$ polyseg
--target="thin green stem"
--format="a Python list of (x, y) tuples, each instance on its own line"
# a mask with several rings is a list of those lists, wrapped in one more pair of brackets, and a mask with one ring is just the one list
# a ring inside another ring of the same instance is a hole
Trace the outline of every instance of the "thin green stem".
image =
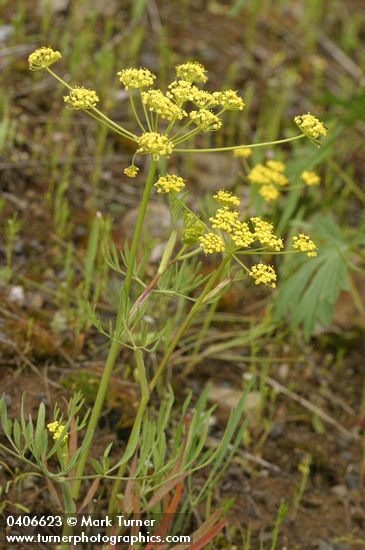
[[(71, 514), (75, 514), (76, 511), (75, 504), (72, 497), (70, 487), (68, 481), (64, 481), (61, 485), (63, 495), (64, 505), (64, 511), (66, 515)], [(63, 527), (62, 535), (65, 537), (72, 535), (73, 528), (65, 520)], [(70, 547), (69, 543), (63, 542), (60, 548), (62, 550), (68, 550)]]
[(186, 129), (193, 123), (191, 119), (177, 131), (171, 139), (172, 139), (173, 142), (177, 136)]
[(128, 297), (130, 293), (134, 267), (141, 235), (143, 224), (148, 203), (154, 179), (157, 164), (155, 161), (151, 161), (151, 163), (144, 191), (141, 201), (137, 222), (132, 241), (130, 253), (130, 260), (127, 269), (124, 286), (125, 293)]
[[(149, 393), (142, 351), (136, 348), (135, 352), (138, 376), (141, 389), (141, 399), (130, 436), (126, 448), (135, 440), (138, 445), (139, 441), (139, 435), (142, 422), (146, 407), (149, 400)], [(118, 495), (122, 481), (122, 479), (118, 479), (114, 482), (108, 508), (108, 513), (114, 513), (117, 507), (117, 501)], [(118, 478), (122, 478), (124, 475), (126, 463), (122, 463), (119, 468), (117, 474)]]
[[(141, 90), (140, 92), (140, 98), (142, 106), (147, 124), (149, 131), (152, 132), (153, 130), (151, 124), (149, 115), (145, 104), (142, 99)], [(151, 113), (151, 117), (153, 121), (153, 113)]]
[(176, 140), (173, 141), (174, 144), (178, 144), (196, 135), (201, 131), (200, 128), (195, 128), (189, 132), (185, 134), (184, 134)]
[[(85, 437), (90, 441), (80, 457), (76, 472), (76, 477), (80, 478), (83, 474), (89, 454), (91, 444), (94, 433), (97, 426), (113, 369), (121, 348), (121, 344), (115, 339), (112, 343), (110, 347), (100, 382), (94, 404), (87, 427)], [(148, 175), (139, 210), (136, 226), (134, 232), (124, 284), (121, 290), (126, 298), (130, 295), (133, 273), (145, 215), (156, 169), (156, 164), (153, 160), (150, 166)], [(123, 315), (123, 305), (125, 302), (121, 295), (116, 324), (116, 334), (120, 331), (122, 317)], [(72, 495), (75, 500), (78, 498), (82, 479), (78, 479), (74, 482)]]
[(287, 138), (285, 139), (268, 142), (257, 143), (245, 145), (233, 146), (216, 148), (196, 149), (174, 149), (174, 152), (185, 153), (194, 153), (217, 152), (222, 152), (231, 151), (239, 149), (250, 148), (254, 148), (268, 146), (285, 143), (291, 142), (306, 137), (304, 134), (300, 134), (291, 138)]
[(178, 330), (175, 336), (170, 343), (158, 367), (150, 384), (150, 392), (154, 389), (159, 378), (166, 367), (171, 356), (184, 333), (190, 325), (193, 319), (203, 304), (206, 298), (214, 286), (218, 281), (226, 265), (230, 258), (228, 255), (222, 262), (218, 269), (214, 271), (208, 280), (202, 292)]
[(140, 119), (136, 109), (133, 97), (131, 92), (129, 92), (130, 103), (131, 107), (132, 110), (136, 120), (142, 131), (142, 132), (146, 132), (146, 130)]
[(48, 72), (50, 74), (63, 85), (69, 89), (70, 90), (74, 89), (65, 81), (60, 77), (52, 70), (48, 67), (46, 69)]
[(137, 141), (137, 137), (132, 137), (129, 135), (119, 130), (114, 126), (110, 124), (106, 121), (93, 114), (90, 110), (83, 110), (85, 113), (94, 119), (103, 124), (110, 129), (116, 133), (122, 136), (127, 139), (131, 140), (135, 142)]
[[(137, 141), (137, 136), (123, 127), (118, 124), (104, 114), (96, 108), (91, 109), (109, 124), (105, 124), (110, 128), (115, 130), (113, 131), (120, 130), (116, 133), (121, 133), (125, 137), (129, 137), (129, 139), (134, 139), (132, 140)], [(52, 76), (69, 90), (73, 90), (73, 87), (71, 86), (51, 69), (47, 68), (48, 73)], [(89, 115), (92, 116), (101, 122), (97, 117), (92, 115), (90, 110), (83, 109), (84, 112)]]
[(136, 141), (138, 140), (137, 136), (108, 117), (106, 115), (96, 108), (91, 109), (95, 112), (107, 122), (126, 134), (131, 138)]

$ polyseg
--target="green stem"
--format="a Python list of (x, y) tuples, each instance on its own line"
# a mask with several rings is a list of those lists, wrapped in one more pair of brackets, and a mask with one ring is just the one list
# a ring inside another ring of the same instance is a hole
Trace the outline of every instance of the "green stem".
[[(140, 96), (141, 102), (145, 117), (148, 127), (149, 131), (151, 132), (153, 131), (148, 113), (146, 107), (146, 106), (142, 99), (141, 93), (140, 91)], [(151, 113), (151, 117), (153, 121), (153, 113)]]
[[(61, 486), (63, 495), (64, 505), (64, 509), (65, 515), (73, 515), (76, 511), (75, 504), (72, 497), (70, 487), (68, 481), (64, 481)], [(62, 532), (62, 536), (70, 536), (73, 530), (71, 526), (65, 520), (64, 523)], [(71, 547), (69, 543), (63, 542), (60, 547), (60, 550), (67, 550)]]
[[(91, 109), (105, 120), (104, 124), (115, 131), (118, 130), (120, 131), (116, 133), (121, 133), (126, 137), (135, 141), (137, 141), (137, 136), (131, 132), (127, 130), (102, 113), (102, 112), (95, 108)], [(48, 73), (52, 76), (63, 85), (70, 90), (73, 90), (73, 87), (71, 86), (51, 69), (47, 68)], [(90, 116), (92, 116), (101, 122), (96, 116), (91, 114), (90, 110), (84, 110), (83, 111)]]
[(161, 361), (150, 384), (150, 392), (154, 389), (159, 378), (166, 366), (171, 356), (185, 331), (186, 331), (193, 319), (203, 304), (205, 299), (216, 283), (219, 279), (226, 265), (230, 258), (228, 255), (222, 262), (219, 268), (212, 273), (205, 286), (202, 292), (182, 324), (171, 342), (168, 346), (164, 356)]
[(198, 354), (199, 354), (203, 340), (208, 331), (214, 316), (217, 307), (220, 300), (215, 300), (210, 306), (208, 313), (205, 316), (204, 321), (200, 330), (194, 347), (191, 353), (191, 357), (182, 374), (183, 377), (190, 373), (196, 362)]
[(268, 142), (257, 143), (245, 145), (233, 146), (216, 148), (196, 149), (174, 149), (174, 152), (185, 153), (223, 152), (247, 148), (254, 148), (268, 146), (285, 143), (300, 139), (306, 137), (304, 134), (300, 134), (291, 138), (287, 138), (285, 139)]
[(177, 136), (183, 132), (185, 130), (193, 123), (192, 120), (189, 120), (186, 124), (181, 127), (172, 137), (171, 140), (174, 141)]
[(130, 253), (130, 260), (127, 269), (124, 286), (125, 294), (126, 292), (127, 297), (130, 293), (135, 261), (142, 231), (143, 224), (148, 203), (153, 183), (157, 165), (155, 161), (152, 161), (150, 166), (146, 184), (141, 201), (136, 226), (133, 237)]
[(143, 133), (144, 131), (145, 134), (146, 130), (141, 121), (137, 112), (134, 102), (133, 97), (131, 92), (129, 92), (130, 103), (131, 107), (132, 110), (136, 120), (142, 131)]
[[(81, 478), (83, 474), (89, 453), (92, 439), (99, 419), (113, 369), (121, 348), (120, 342), (114, 340), (110, 347), (95, 401), (88, 424), (86, 431), (85, 438), (89, 438), (89, 444), (85, 447), (85, 451), (81, 454), (76, 471), (76, 477)], [(126, 275), (122, 291), (126, 297), (130, 295), (133, 273), (145, 215), (156, 169), (156, 164), (153, 160), (150, 166), (148, 175), (140, 206), (136, 225), (133, 237)], [(121, 296), (116, 323), (116, 332), (119, 332), (122, 318), (124, 301)], [(82, 479), (78, 479), (74, 482), (72, 495), (75, 500), (78, 498)]]
[[(135, 352), (138, 376), (141, 389), (141, 399), (127, 446), (128, 447), (133, 440), (138, 444), (141, 425), (147, 404), (149, 400), (149, 393), (142, 351), (136, 348)], [(108, 513), (111, 514), (115, 512), (117, 508), (117, 501), (118, 495), (122, 481), (122, 479), (117, 479), (114, 483), (108, 507)], [(117, 474), (119, 478), (123, 478), (126, 467), (126, 463), (122, 463), (119, 468)]]
[(178, 139), (174, 140), (173, 141), (174, 144), (178, 144), (196, 135), (201, 131), (200, 128), (194, 128), (194, 129), (179, 137)]
[(86, 114), (104, 125), (116, 133), (127, 139), (131, 140), (135, 142), (137, 141), (137, 137), (132, 137), (129, 135), (121, 131), (114, 125), (109, 124), (109, 123), (95, 115), (90, 111), (88, 110), (83, 110)]

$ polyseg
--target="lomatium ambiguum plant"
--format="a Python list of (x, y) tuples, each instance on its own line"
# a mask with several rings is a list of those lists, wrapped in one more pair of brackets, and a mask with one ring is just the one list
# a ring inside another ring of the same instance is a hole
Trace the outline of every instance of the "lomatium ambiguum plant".
[[(206, 304), (217, 299), (230, 283), (248, 277), (254, 284), (275, 288), (279, 282), (273, 261), (275, 254), (304, 253), (310, 258), (317, 255), (317, 247), (308, 234), (298, 233), (289, 244), (276, 233), (272, 223), (259, 217), (242, 215), (240, 197), (222, 187), (212, 198), (216, 206), (215, 211), (207, 219), (192, 211), (185, 202), (185, 178), (166, 169), (170, 156), (209, 152), (234, 152), (235, 156), (245, 162), (251, 157), (253, 148), (291, 142), (307, 137), (318, 147), (326, 135), (326, 128), (316, 117), (308, 113), (295, 117), (294, 121), (301, 132), (292, 137), (272, 142), (212, 148), (192, 148), (192, 139), (199, 134), (217, 132), (224, 128), (224, 116), (227, 111), (236, 111), (239, 116), (246, 106), (235, 90), (211, 91), (202, 88), (208, 81), (206, 69), (196, 61), (177, 65), (175, 78), (164, 91), (156, 86), (156, 77), (148, 68), (123, 68), (117, 74), (121, 85), (129, 93), (130, 107), (136, 123), (135, 130), (131, 131), (114, 121), (99, 109), (100, 99), (96, 91), (80, 86), (71, 86), (50, 68), (62, 55), (49, 47), (42, 47), (29, 56), (29, 68), (33, 71), (44, 69), (65, 87), (64, 105), (67, 109), (80, 110), (112, 131), (135, 144), (135, 153), (123, 174), (134, 179), (139, 173), (138, 161), (143, 156), (149, 156), (149, 168), (145, 183), (131, 245), (123, 255), (125, 270), (119, 266), (116, 253), (108, 259), (124, 275), (118, 310), (113, 328), (108, 333), (91, 309), (90, 313), (97, 328), (110, 339), (111, 343), (93, 408), (81, 421), (77, 416), (83, 401), (78, 394), (71, 399), (66, 421), (62, 422), (57, 411), (48, 426), (49, 436), (44, 423), (44, 406), (40, 409), (35, 435), (31, 421), (12, 424), (7, 418), (5, 406), (2, 401), (2, 420), (13, 454), (38, 467), (50, 480), (62, 488), (66, 512), (73, 512), (79, 498), (81, 482), (87, 479), (103, 478), (112, 481), (109, 512), (117, 511), (123, 498), (121, 488), (130, 460), (139, 448), (138, 466), (134, 464), (132, 478), (142, 477), (145, 483), (138, 488), (142, 506), (148, 506), (147, 494), (152, 493), (164, 479), (168, 481), (191, 470), (210, 465), (213, 478), (209, 477), (209, 488), (228, 448), (236, 450), (242, 436), (242, 426), (236, 439), (224, 437), (219, 449), (200, 457), (198, 450), (203, 448), (206, 434), (209, 419), (209, 414), (204, 411), (206, 395), (199, 400), (196, 415), (188, 427), (183, 422), (180, 433), (188, 430), (182, 441), (176, 439), (170, 460), (166, 454), (166, 445), (159, 440), (167, 427), (166, 412), (172, 404), (171, 391), (167, 405), (162, 403), (157, 425), (146, 413), (150, 393), (156, 387), (163, 389), (163, 375), (179, 342), (194, 318)], [(129, 441), (121, 459), (111, 467), (108, 448), (100, 461), (88, 460), (96, 472), (94, 476), (84, 475), (90, 448), (103, 405), (113, 369), (122, 346), (132, 349), (136, 364), (136, 374), (141, 390), (141, 398)], [(157, 273), (148, 284), (137, 278), (137, 257), (147, 205), (153, 188), (160, 195), (168, 194), (171, 207), (183, 212), (184, 226), (179, 245), (178, 229), (173, 228), (165, 248)], [(177, 277), (192, 290), (200, 290), (183, 320), (164, 342), (163, 329), (152, 338), (143, 328), (143, 317), (146, 305), (159, 284), (162, 293), (164, 278), (171, 268), (178, 269)], [(284, 162), (271, 160), (249, 169), (248, 182), (259, 187), (261, 196), (268, 201), (274, 201), (288, 184)], [(217, 268), (207, 276), (193, 275), (197, 282), (189, 287), (185, 279), (189, 279), (186, 261), (200, 253), (204, 256), (216, 255)], [(163, 354), (154, 372), (146, 374), (145, 357), (149, 351), (156, 351), (159, 343)], [(81, 444), (70, 454), (68, 447), (72, 432), (76, 433), (86, 426), (86, 432)], [(227, 433), (233, 434), (243, 413), (244, 397), (227, 426)], [(318, 185), (320, 180), (315, 172), (305, 171), (301, 176), (303, 183), (309, 186)], [(53, 473), (45, 463), (54, 455), (58, 456), (59, 470)], [(151, 452), (156, 444), (163, 455), (158, 466)], [(142, 342), (135, 336), (138, 323), (142, 328)], [(197, 505), (205, 493), (200, 491), (192, 501)], [(30, 450), (35, 461), (24, 457), (24, 449)], [(156, 471), (150, 475), (147, 465), (152, 460)], [(269, 263), (251, 258), (269, 258)], [(49, 438), (54, 444), (49, 451)], [(165, 459), (171, 467), (164, 466)]]

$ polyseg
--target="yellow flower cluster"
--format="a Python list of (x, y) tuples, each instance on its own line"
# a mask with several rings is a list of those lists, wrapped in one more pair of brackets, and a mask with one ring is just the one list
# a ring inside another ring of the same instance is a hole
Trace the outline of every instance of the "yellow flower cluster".
[(269, 222), (263, 220), (259, 217), (251, 217), (250, 220), (252, 222), (254, 229), (254, 234), (255, 240), (259, 241), (262, 245), (270, 248), (279, 252), (284, 246), (282, 238), (276, 236), (273, 232), (273, 224)]
[(129, 177), (131, 178), (135, 178), (137, 176), (139, 169), (138, 167), (132, 164), (128, 167), (124, 169), (124, 174)]
[(234, 231), (230, 236), (235, 245), (240, 248), (245, 248), (249, 246), (254, 242), (255, 238), (254, 234), (250, 230), (249, 225), (245, 222), (238, 221), (234, 229)]
[(202, 235), (204, 230), (204, 226), (202, 222), (201, 222), (194, 216), (190, 213), (188, 213), (184, 221), (184, 228), (182, 240), (183, 240), (184, 244), (190, 245), (196, 243)]
[(284, 186), (288, 184), (288, 180), (283, 173), (285, 166), (281, 162), (269, 160), (265, 165), (261, 164), (255, 165), (250, 171), (248, 175), (248, 180), (252, 183), (260, 185), (264, 185), (273, 184), (281, 186)]
[(254, 184), (260, 185), (259, 194), (268, 202), (276, 200), (280, 196), (280, 192), (276, 186), (282, 187), (288, 185), (288, 180), (284, 174), (285, 164), (279, 161), (273, 160), (269, 160), (264, 164), (257, 164), (251, 169), (248, 175), (248, 180)]
[(263, 284), (271, 287), (276, 289), (276, 284), (277, 276), (275, 271), (272, 266), (260, 263), (252, 266), (251, 270), (250, 270), (249, 274), (255, 281), (255, 285)]
[(323, 123), (316, 117), (309, 113), (294, 117), (294, 121), (301, 131), (308, 137), (315, 142), (321, 142), (325, 138), (327, 134), (327, 130)]
[(285, 165), (283, 162), (271, 159), (266, 162), (266, 166), (273, 171), (281, 173), (285, 171)]
[[(59, 439), (65, 427), (65, 425), (64, 424), (60, 424), (57, 420), (53, 422), (48, 424), (47, 427), (49, 431), (49, 432), (53, 434), (53, 438), (55, 441)], [(64, 434), (62, 441), (62, 444), (65, 444), (68, 438), (68, 434)]]
[(194, 90), (197, 89), (191, 82), (184, 80), (174, 80), (168, 87), (169, 90), (166, 95), (169, 98), (176, 101), (177, 105), (181, 106), (184, 103), (191, 100)]
[(64, 96), (64, 101), (69, 108), (76, 109), (93, 109), (99, 101), (99, 98), (94, 90), (87, 89), (82, 87), (74, 87), (67, 96)]
[(206, 70), (204, 66), (197, 62), (188, 62), (183, 64), (176, 66), (176, 72), (177, 78), (183, 80), (191, 82), (200, 82), (205, 83), (208, 79), (206, 75)]
[(218, 101), (213, 93), (206, 91), (198, 89), (196, 86), (192, 86), (190, 94), (189, 100), (200, 109), (210, 109), (218, 105)]
[(259, 194), (263, 197), (266, 202), (271, 202), (277, 200), (280, 195), (280, 193), (277, 188), (273, 184), (270, 184), (266, 185), (262, 185), (259, 190)]
[(317, 257), (317, 248), (315, 244), (308, 235), (301, 233), (293, 237), (293, 248), (298, 250), (307, 254), (308, 257)]
[(223, 190), (219, 190), (216, 195), (212, 197), (218, 202), (226, 206), (234, 206), (239, 207), (240, 205), (240, 199), (234, 194), (228, 191)]
[(236, 158), (244, 158), (246, 159), (251, 157), (253, 153), (252, 149), (248, 147), (246, 148), (239, 148), (234, 150), (233, 152), (233, 156)]
[(301, 175), (301, 178), (306, 185), (309, 186), (316, 186), (320, 184), (320, 176), (313, 171), (303, 171)]
[(227, 205), (223, 207), (218, 209), (214, 217), (210, 217), (209, 220), (211, 223), (213, 229), (219, 229), (228, 233), (232, 233), (235, 229), (238, 223), (238, 211), (229, 209)]
[(44, 69), (48, 67), (54, 63), (62, 57), (60, 52), (56, 51), (49, 47), (41, 47), (29, 55), (28, 59), (29, 69), (33, 71)]
[(150, 111), (155, 112), (162, 118), (170, 121), (175, 120), (180, 120), (187, 115), (187, 113), (165, 96), (161, 90), (150, 90), (146, 92), (142, 92), (141, 96), (142, 98), (142, 102), (147, 105)]
[(201, 130), (205, 132), (211, 131), (215, 131), (221, 129), (222, 123), (218, 116), (206, 109), (202, 109), (198, 111), (191, 111), (189, 115), (193, 123)]
[(221, 237), (211, 232), (206, 234), (199, 237), (199, 242), (200, 246), (205, 254), (211, 254), (215, 252), (223, 252), (225, 249), (224, 241)]
[(151, 71), (145, 68), (130, 68), (121, 70), (117, 73), (120, 81), (124, 86), (126, 90), (133, 89), (139, 89), (152, 86), (154, 81), (156, 77)]
[(184, 179), (176, 175), (171, 175), (167, 174), (166, 176), (160, 176), (154, 185), (158, 193), (168, 193), (172, 191), (177, 192), (181, 191), (185, 186)]
[(241, 97), (239, 97), (236, 91), (232, 90), (228, 90), (221, 92), (216, 92), (213, 94), (217, 100), (220, 105), (226, 110), (243, 110), (245, 105)]
[(151, 154), (156, 161), (162, 156), (167, 156), (171, 154), (173, 150), (173, 143), (165, 136), (161, 134), (154, 132), (146, 132), (139, 137), (138, 143), (139, 147), (137, 152), (143, 154)]

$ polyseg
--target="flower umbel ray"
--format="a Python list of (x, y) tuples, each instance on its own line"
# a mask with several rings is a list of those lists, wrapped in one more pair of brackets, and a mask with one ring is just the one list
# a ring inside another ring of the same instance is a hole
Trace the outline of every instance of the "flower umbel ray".
[[(29, 66), (31, 70), (45, 69), (60, 82), (69, 89), (69, 93), (65, 98), (66, 105), (74, 109), (80, 109), (115, 132), (138, 143), (137, 153), (150, 155), (154, 160), (172, 153), (213, 152), (236, 151), (238, 155), (245, 156), (244, 149), (250, 154), (252, 148), (290, 142), (307, 136), (316, 143), (320, 142), (327, 132), (322, 123), (310, 113), (296, 117), (295, 121), (302, 133), (293, 137), (269, 142), (223, 147), (199, 148), (182, 148), (175, 146), (188, 139), (194, 137), (201, 132), (213, 132), (221, 129), (224, 112), (230, 110), (242, 111), (245, 103), (235, 90), (213, 91), (201, 90), (199, 86), (205, 85), (208, 80), (206, 68), (195, 60), (180, 64), (176, 68), (176, 78), (167, 88), (166, 92), (152, 89), (156, 76), (147, 68), (123, 68), (117, 73), (121, 83), (130, 93), (131, 108), (142, 133), (138, 136), (115, 122), (96, 108), (99, 99), (96, 91), (87, 89), (81, 86), (72, 87), (50, 69), (50, 65), (61, 58), (61, 53), (49, 47), (43, 47), (38, 49), (29, 56)], [(188, 115), (190, 120), (181, 127), (172, 139), (167, 138), (172, 126), (181, 122)], [(142, 121), (132, 95), (132, 91), (137, 91), (147, 126)], [(190, 103), (195, 109), (182, 110), (181, 105)], [(197, 126), (192, 130), (184, 133), (184, 129), (191, 124)], [(277, 185), (284, 185), (285, 176)], [(165, 121), (166, 127), (158, 127)], [(274, 193), (270, 192), (271, 200)], [(276, 173), (280, 171), (276, 166)]]

